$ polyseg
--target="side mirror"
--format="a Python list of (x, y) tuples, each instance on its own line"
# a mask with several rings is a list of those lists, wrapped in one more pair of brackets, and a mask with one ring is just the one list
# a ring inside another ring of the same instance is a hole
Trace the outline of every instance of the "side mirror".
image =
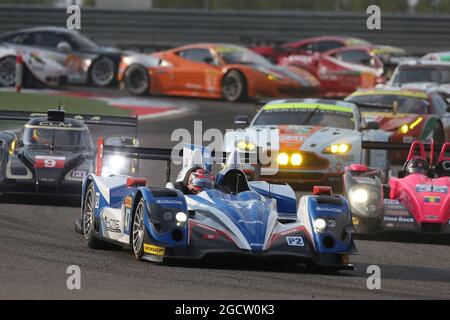
[(368, 122), (366, 127), (364, 128), (361, 129), (363, 130), (378, 130), (380, 129), (380, 125), (376, 122), (370, 121), (372, 122)]
[(240, 116), (236, 116), (234, 120), (234, 124), (237, 125), (247, 125), (249, 124), (249, 120), (248, 116), (244, 115), (238, 115)]
[(65, 41), (61, 41), (63, 42), (58, 43), (57, 48), (58, 51), (62, 53), (69, 53), (73, 50), (72, 49), (69, 43)]

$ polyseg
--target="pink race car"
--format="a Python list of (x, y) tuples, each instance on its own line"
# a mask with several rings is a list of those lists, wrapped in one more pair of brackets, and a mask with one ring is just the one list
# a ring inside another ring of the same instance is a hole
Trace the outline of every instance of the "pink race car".
[[(450, 158), (448, 154), (450, 150), (450, 142), (446, 142), (442, 147), (437, 148), (432, 143), (429, 161), (427, 157), (424, 144), (416, 140), (411, 146), (407, 159), (403, 167), (399, 172), (397, 177), (391, 177), (386, 185), (382, 185), (383, 175), (382, 170), (369, 168), (364, 165), (352, 165), (346, 169), (344, 176), (344, 189), (350, 204), (353, 218), (353, 223), (358, 233), (376, 233), (389, 230), (441, 234), (450, 240)], [(433, 158), (435, 149), (440, 149), (440, 155), (435, 164)], [(394, 148), (401, 148), (401, 146), (390, 146)]]

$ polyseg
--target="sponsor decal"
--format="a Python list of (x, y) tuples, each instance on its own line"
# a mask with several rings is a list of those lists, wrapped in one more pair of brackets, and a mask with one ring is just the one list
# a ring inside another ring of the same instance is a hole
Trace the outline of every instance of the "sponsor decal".
[(56, 127), (64, 128), (68, 128), (72, 127), (72, 124), (70, 123), (59, 122), (47, 121), (43, 121), (39, 123), (39, 126)]
[(318, 211), (328, 211), (333, 212), (342, 213), (342, 209), (333, 207), (316, 207), (315, 210)]
[(238, 223), (251, 224), (263, 224), (263, 222), (258, 220), (256, 220), (248, 221), (244, 220), (241, 219), (237, 221)]
[(144, 244), (144, 251), (145, 253), (154, 255), (159, 256), (163, 256), (165, 252), (165, 248), (164, 247), (154, 246), (155, 245)]
[(155, 202), (159, 204), (168, 204), (183, 205), (183, 202), (178, 200), (169, 200), (159, 199), (158, 201), (158, 198)]
[(429, 219), (436, 220), (440, 217), (433, 215), (429, 215), (424, 217), (427, 219)]
[(63, 169), (64, 167), (66, 158), (64, 157), (43, 156), (36, 156), (35, 159), (35, 168), (40, 169)]
[(389, 216), (385, 216), (384, 219), (384, 221), (389, 222), (407, 223), (414, 223), (414, 219), (413, 218), (397, 217)]
[(425, 196), (424, 198), (424, 202), (427, 203), (432, 203), (439, 204), (440, 202), (440, 197), (438, 196)]
[(104, 218), (105, 225), (107, 230), (111, 232), (117, 233), (121, 232), (120, 227), (120, 221), (115, 219), (109, 219), (106, 215)]
[(85, 171), (73, 171), (71, 175), (73, 177), (71, 178), (76, 178), (83, 179), (87, 176), (87, 172)]
[(131, 214), (131, 208), (126, 208), (125, 211), (125, 217), (124, 226), (125, 230), (129, 230), (129, 225)]
[(448, 187), (446, 186), (427, 185), (426, 185), (416, 185), (416, 191), (419, 192), (429, 192), (444, 193), (448, 193)]
[(95, 194), (95, 208), (98, 209), (99, 207), (100, 198), (100, 194), (101, 193), (97, 192)]
[(287, 244), (290, 246), (297, 246), (302, 247), (304, 246), (304, 242), (303, 237), (286, 237)]
[(202, 239), (207, 240), (217, 240), (219, 237), (219, 235), (215, 233), (216, 234), (204, 234), (202, 235)]
[(132, 197), (129, 196), (125, 198), (124, 203), (125, 207), (127, 208), (131, 208), (132, 206)]

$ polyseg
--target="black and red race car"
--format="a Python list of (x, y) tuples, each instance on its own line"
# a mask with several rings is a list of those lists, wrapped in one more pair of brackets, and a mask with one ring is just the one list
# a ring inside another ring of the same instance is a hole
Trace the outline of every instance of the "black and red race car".
[[(122, 117), (76, 116), (66, 117), (63, 110), (49, 110), (47, 114), (33, 114), (28, 112), (2, 111), (0, 115), (0, 119), (9, 123), (13, 121), (27, 121), (22, 130), (14, 129), (14, 124), (11, 130), (0, 132), (0, 195), (5, 194), (76, 195), (81, 193), (81, 186), (84, 178), (90, 173), (94, 171), (96, 160), (96, 152), (91, 134), (87, 125), (104, 125), (136, 128), (137, 121), (136, 117)], [(112, 156), (108, 159), (103, 159), (108, 166), (109, 172), (133, 173), (136, 169), (131, 166), (136, 162), (131, 162), (116, 156)], [(137, 146), (137, 138), (119, 138), (120, 145), (129, 146)]]

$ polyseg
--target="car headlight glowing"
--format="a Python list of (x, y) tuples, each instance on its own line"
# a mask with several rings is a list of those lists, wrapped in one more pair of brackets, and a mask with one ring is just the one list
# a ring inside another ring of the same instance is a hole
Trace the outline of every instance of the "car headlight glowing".
[(239, 141), (236, 145), (239, 150), (244, 151), (254, 151), (256, 147), (254, 143), (243, 141)]
[(289, 161), (289, 157), (287, 153), (279, 153), (277, 157), (277, 163), (280, 165), (288, 165)]
[(423, 121), (423, 117), (420, 117), (415, 120), (415, 121), (410, 124), (404, 124), (398, 128), (399, 132), (403, 134), (407, 134), (410, 130), (412, 130)]
[(186, 213), (182, 212), (178, 212), (175, 217), (178, 222), (185, 222), (187, 221), (187, 217)]
[(362, 188), (358, 188), (358, 189), (351, 190), (349, 195), (350, 197), (350, 201), (356, 203), (366, 203), (369, 197), (368, 191), (367, 190)]
[(321, 232), (325, 231), (327, 224), (325, 220), (319, 218), (314, 221), (314, 226), (316, 230), (316, 231)]
[(335, 154), (342, 155), (346, 154), (350, 151), (352, 146), (349, 144), (344, 143), (340, 144), (334, 144), (329, 146), (323, 150), (323, 153), (330, 154)]
[(124, 167), (126, 162), (124, 157), (117, 155), (113, 155), (115, 156), (112, 156), (109, 162), (109, 164), (112, 168), (116, 169), (120, 169)]
[(291, 155), (291, 157), (290, 161), (293, 166), (300, 166), (303, 160), (301, 154), (297, 153), (295, 153)]

